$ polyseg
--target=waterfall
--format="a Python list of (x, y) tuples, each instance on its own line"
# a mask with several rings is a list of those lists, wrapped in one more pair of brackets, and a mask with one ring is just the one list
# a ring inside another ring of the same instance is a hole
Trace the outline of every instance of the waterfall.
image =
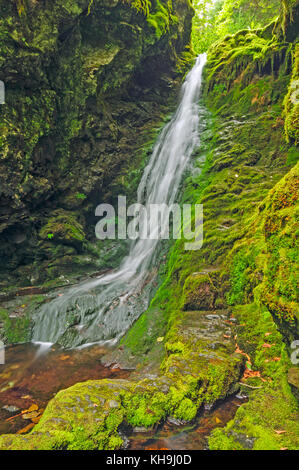
[[(152, 280), (151, 273), (160, 240), (140, 238), (132, 242), (128, 256), (121, 263), (118, 269), (91, 281), (81, 283), (71, 288), (61, 296), (42, 306), (39, 311), (35, 314), (32, 341), (59, 343), (69, 347), (74, 347), (96, 342), (117, 342), (149, 304), (150, 285)], [(154, 147), (150, 160), (144, 171), (138, 190), (138, 202), (148, 206), (152, 204), (165, 204), (169, 206), (176, 200), (184, 172), (194, 150), (199, 144), (199, 127), (200, 121), (199, 102), (203, 70), (206, 60), (206, 53), (198, 57), (195, 65), (187, 76), (182, 88), (179, 105), (172, 119), (163, 129)]]

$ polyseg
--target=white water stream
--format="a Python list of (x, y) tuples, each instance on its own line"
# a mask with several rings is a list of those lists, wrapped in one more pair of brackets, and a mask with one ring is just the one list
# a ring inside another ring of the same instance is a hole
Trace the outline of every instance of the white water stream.
[[(140, 238), (132, 242), (128, 256), (122, 261), (118, 269), (91, 281), (81, 283), (65, 292), (63, 296), (43, 305), (35, 316), (32, 341), (58, 343), (71, 347), (76, 347), (94, 342), (116, 342), (148, 306), (149, 300), (149, 291), (146, 287), (150, 281), (149, 279), (158, 246), (160, 240)], [(144, 171), (138, 190), (138, 202), (147, 206), (151, 204), (165, 204), (169, 206), (174, 203), (177, 197), (183, 174), (194, 150), (199, 144), (199, 125), (200, 121), (199, 102), (203, 70), (206, 60), (206, 54), (198, 57), (195, 65), (188, 75), (182, 87), (179, 105), (172, 119), (163, 129), (156, 143), (150, 160)]]

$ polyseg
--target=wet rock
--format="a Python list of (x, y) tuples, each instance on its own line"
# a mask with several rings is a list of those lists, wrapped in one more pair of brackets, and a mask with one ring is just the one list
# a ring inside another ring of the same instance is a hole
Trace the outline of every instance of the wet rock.
[(4, 405), (6, 406), (1, 407), (5, 410), (11, 413), (14, 413), (19, 411), (21, 409), (13, 405)]
[(287, 378), (288, 380), (289, 385), (290, 384), (292, 389), (295, 396), (299, 399), (299, 367), (293, 367), (289, 369)]
[(142, 426), (137, 426), (133, 428), (133, 433), (147, 433), (151, 431), (152, 429), (147, 428)]
[(232, 431), (227, 434), (231, 436), (235, 439), (235, 440), (241, 444), (243, 448), (248, 450), (252, 450), (255, 442), (255, 438), (248, 436), (245, 435), (241, 433), (233, 431)]
[(167, 423), (171, 425), (178, 426), (183, 426), (187, 424), (188, 422), (184, 420), (173, 418), (175, 417), (168, 417), (167, 419)]
[(217, 292), (209, 274), (204, 274), (196, 273), (193, 275), (189, 276), (185, 282), (184, 289), (184, 305), (183, 309), (186, 311), (195, 311), (210, 310), (214, 309)]

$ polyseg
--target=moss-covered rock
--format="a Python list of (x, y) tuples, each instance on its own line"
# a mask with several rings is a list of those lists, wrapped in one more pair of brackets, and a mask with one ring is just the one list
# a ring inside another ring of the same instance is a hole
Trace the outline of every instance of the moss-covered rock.
[[(91, 381), (79, 384), (58, 393), (48, 405), (40, 421), (33, 431), (25, 436), (15, 435), (0, 436), (0, 449), (113, 449), (122, 447), (121, 425), (141, 428), (152, 429), (169, 416), (175, 417), (183, 422), (193, 421), (204, 402), (210, 405), (236, 391), (235, 384), (242, 375), (244, 359), (239, 353), (234, 354), (234, 343), (223, 336), (224, 322), (223, 316), (225, 312), (220, 312), (215, 316), (200, 312), (200, 316), (187, 311), (177, 324), (175, 334), (173, 329), (169, 332), (165, 346), (167, 355), (160, 371), (148, 374), (141, 370), (130, 380), (109, 380)], [(177, 343), (173, 343), (174, 337)]]
[(288, 372), (292, 367), (281, 335), (268, 311), (255, 304), (234, 307), (234, 314), (240, 324), (236, 329), (238, 345), (251, 360), (252, 378), (246, 380), (242, 388), (243, 392), (249, 394), (249, 402), (239, 408), (234, 419), (223, 429), (214, 430), (209, 440), (209, 447), (214, 450), (278, 450), (282, 449), (297, 450), (299, 446), (298, 435), (299, 428), (298, 423), (298, 415), (299, 411), (298, 402), (292, 393), (288, 380)]
[(51, 240), (55, 243), (59, 242), (63, 244), (77, 245), (81, 245), (85, 240), (85, 234), (82, 225), (76, 219), (75, 215), (66, 211), (57, 209), (59, 210), (54, 211), (50, 218), (45, 226), (41, 228), (39, 235), (42, 240)]
[[(193, 11), (188, 0), (173, 3), (167, 0), (147, 1), (100, 0), (54, 1), (20, 1), (0, 2), (0, 79), (5, 82), (6, 102), (1, 106), (0, 129), (0, 184), (1, 210), (0, 234), (1, 248), (0, 283), (30, 283), (30, 279), (37, 266), (46, 273), (46, 278), (54, 277), (47, 270), (49, 259), (49, 245), (40, 242), (52, 224), (53, 212), (57, 210), (71, 212), (74, 220), (70, 225), (76, 228), (75, 240), (84, 236), (90, 241), (95, 242), (94, 228), (97, 222), (94, 216), (95, 207), (102, 202), (114, 202), (116, 186), (123, 180), (122, 190), (129, 198), (134, 193), (144, 160), (142, 148), (153, 140), (153, 131), (169, 111), (172, 101), (176, 94), (179, 76), (176, 69), (181, 55), (189, 43)], [(55, 236), (55, 244), (64, 244), (65, 235)], [(58, 250), (51, 253), (51, 258), (61, 259), (62, 255)], [(65, 272), (62, 264), (57, 269), (59, 275)], [(138, 173), (132, 178), (133, 171)]]

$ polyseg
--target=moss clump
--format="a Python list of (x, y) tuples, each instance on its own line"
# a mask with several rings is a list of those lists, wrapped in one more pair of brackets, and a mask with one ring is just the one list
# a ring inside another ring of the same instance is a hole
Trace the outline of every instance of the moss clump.
[(154, 1), (146, 0), (122, 0), (126, 3), (130, 4), (130, 6), (138, 11), (143, 13), (146, 17), (147, 23), (154, 29), (156, 37), (159, 38), (165, 34), (169, 30), (171, 25), (178, 22), (178, 18), (173, 14), (173, 9), (172, 0), (152, 0)]
[(49, 239), (55, 242), (61, 242), (65, 244), (76, 245), (82, 245), (85, 239), (85, 234), (82, 225), (78, 221), (73, 213), (59, 209), (53, 212), (46, 225), (41, 229), (39, 234), (42, 240), (46, 240)]
[[(184, 284), (184, 289), (183, 293), (184, 297), (184, 304), (183, 309), (188, 311), (189, 310), (211, 310), (215, 307), (215, 303), (217, 295), (217, 289), (215, 285), (217, 281), (217, 278), (214, 273), (206, 273), (195, 273), (187, 278)], [(212, 281), (214, 276), (214, 282)]]
[(25, 342), (29, 341), (30, 337), (30, 326), (31, 322), (28, 314), (22, 315), (18, 317), (10, 317), (9, 312), (5, 309), (0, 308), (0, 338), (4, 343), (6, 345)]
[(299, 309), (297, 295), (298, 261), (297, 235), (298, 229), (298, 189), (299, 163), (269, 192), (267, 197), (259, 206), (253, 216), (246, 222), (248, 227), (247, 235), (242, 241), (235, 245), (233, 252), (229, 257), (234, 259), (230, 271), (231, 289), (227, 299), (231, 305), (252, 300), (254, 293), (257, 299), (268, 308), (282, 329), (289, 344), (298, 334), (298, 327)]
[(242, 350), (250, 356), (252, 363), (252, 369), (261, 373), (258, 378), (247, 379), (246, 384), (257, 388), (257, 391), (244, 386), (244, 391), (250, 394), (249, 402), (238, 409), (236, 416), (224, 429), (214, 430), (209, 440), (209, 447), (214, 450), (239, 450), (243, 449), (266, 450), (278, 450), (285, 448), (292, 450), (297, 450), (299, 445), (298, 436), (298, 404), (292, 393), (287, 381), (287, 372), (291, 365), (280, 334), (270, 314), (265, 308), (261, 308), (256, 304), (234, 307), (234, 315), (239, 320), (239, 325), (236, 330), (238, 344)]
[(299, 45), (297, 44), (294, 48), (294, 52), (292, 77), (289, 85), (289, 89), (284, 101), (285, 107), (284, 115), (285, 117), (285, 129), (286, 135), (288, 142), (292, 142), (296, 145), (299, 145)]

